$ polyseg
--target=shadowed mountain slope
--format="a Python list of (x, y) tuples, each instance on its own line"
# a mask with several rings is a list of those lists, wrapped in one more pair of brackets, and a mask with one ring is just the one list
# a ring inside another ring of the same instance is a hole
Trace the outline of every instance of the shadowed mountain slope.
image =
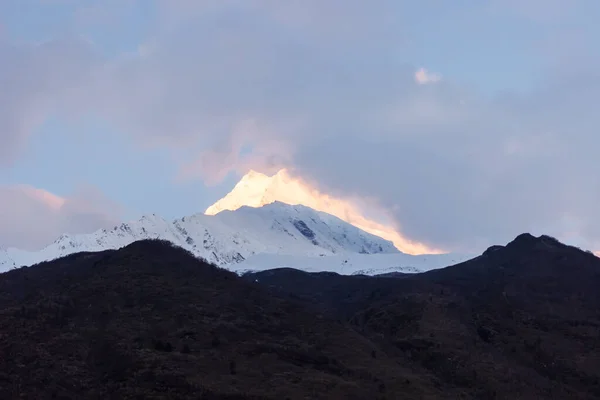
[(506, 246), (493, 246), (481, 256), (461, 264), (421, 274), (397, 274), (385, 277), (343, 276), (331, 273), (308, 273), (287, 269), (248, 274), (242, 277), (200, 261), (182, 249), (161, 241), (140, 241), (119, 250), (78, 254), (0, 275), (0, 398), (256, 399), (594, 399), (600, 397), (600, 258), (543, 236), (538, 238), (524, 233)]
[(166, 242), (140, 241), (116, 251), (74, 254), (58, 260), (0, 274), (0, 398), (48, 398), (79, 399), (83, 398), (272, 399), (336, 398), (343, 399), (392, 398), (388, 393), (404, 393), (400, 398), (422, 397), (432, 378), (415, 376), (410, 368), (399, 365), (369, 340), (342, 323), (305, 310), (304, 306), (272, 295), (262, 288), (244, 281), (232, 273), (207, 264)]
[(591, 254), (563, 244), (547, 236), (536, 237), (524, 233), (506, 246), (494, 246), (475, 259), (453, 266), (420, 274), (399, 274), (394, 277), (357, 277), (323, 273), (313, 274), (284, 269), (246, 275), (246, 279), (258, 281), (276, 293), (288, 293), (314, 309), (345, 318), (367, 337), (383, 345), (390, 344), (386, 349), (404, 364), (423, 368), (432, 373), (450, 390), (465, 391), (470, 399), (475, 389), (485, 390), (484, 398), (600, 398), (600, 259)]

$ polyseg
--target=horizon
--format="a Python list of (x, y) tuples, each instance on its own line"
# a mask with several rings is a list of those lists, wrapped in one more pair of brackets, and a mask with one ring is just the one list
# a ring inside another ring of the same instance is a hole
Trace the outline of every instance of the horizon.
[[(137, 216), (129, 220), (121, 221), (115, 226), (100, 228), (92, 232), (83, 233), (83, 235), (91, 235), (105, 230), (110, 232), (110, 228), (117, 228), (121, 224), (130, 224), (139, 222), (150, 217), (157, 217), (170, 222), (196, 215), (201, 215), (209, 217), (213, 217), (222, 212), (234, 212), (244, 207), (255, 208), (267, 207), (277, 203), (292, 207), (299, 206), (304, 207), (331, 215), (368, 233), (388, 241), (399, 251), (407, 255), (455, 255), (477, 257), (490, 247), (497, 246), (504, 246), (523, 235), (530, 235), (537, 238), (542, 237), (547, 237), (557, 240), (566, 245), (574, 246), (600, 257), (600, 252), (580, 247), (579, 243), (573, 242), (566, 242), (545, 233), (532, 234), (531, 232), (519, 232), (507, 241), (502, 243), (490, 243), (479, 249), (462, 253), (445, 252), (433, 249), (422, 249), (416, 246), (417, 251), (408, 251), (392, 239), (406, 240), (398, 235), (391, 227), (383, 225), (371, 219), (364, 219), (356, 223), (353, 218), (361, 218), (360, 214), (344, 218), (344, 213), (357, 211), (352, 203), (337, 199), (333, 199), (338, 207), (331, 207), (325, 211), (320, 203), (324, 198), (328, 204), (332, 199), (319, 193), (310, 200), (317, 201), (312, 207), (306, 204), (288, 202), (289, 197), (281, 197), (281, 192), (275, 192), (276, 199), (269, 198), (262, 202), (253, 202), (251, 198), (242, 198), (243, 204), (236, 203), (237, 197), (233, 196), (234, 202), (229, 201), (231, 195), (236, 195), (236, 188), (250, 177), (258, 175), (260, 178), (267, 177), (269, 181), (283, 174), (285, 180), (291, 180), (294, 185), (301, 185), (305, 183), (289, 177), (283, 169), (270, 176), (250, 170), (236, 185), (230, 192), (207, 208), (204, 212), (199, 212), (188, 215), (171, 218), (165, 218), (155, 213), (150, 213)], [(27, 250), (13, 247), (4, 248), (0, 246), (0, 249), (23, 251), (34, 253), (46, 249), (59, 240), (68, 237), (74, 237), (82, 234), (72, 234), (64, 233), (40, 248)], [(373, 230), (373, 225), (367, 225), (372, 222), (376, 227), (390, 228), (382, 234)], [(301, 187), (302, 190), (314, 190), (309, 187)], [(406, 245), (406, 241), (400, 244)]]
[[(600, 96), (600, 29), (592, 16), (600, 14), (600, 3), (589, 0), (567, 2), (534, 0), (437, 3), (379, 0), (370, 3), (334, 0), (277, 3), (267, 0), (218, 2), (114, 0), (0, 2), (0, 143), (0, 248), (39, 249), (63, 234), (85, 234), (154, 213), (169, 220), (204, 211), (231, 192), (235, 184), (251, 170), (271, 177), (282, 170), (303, 190), (303, 204), (339, 216), (351, 223), (391, 238), (397, 246), (418, 251), (466, 252), (509, 241), (521, 233), (544, 234), (595, 252), (600, 251), (600, 214), (595, 210), (600, 188), (593, 174), (600, 139), (596, 134), (600, 118), (593, 105)], [(273, 198), (287, 197), (281, 189)]]

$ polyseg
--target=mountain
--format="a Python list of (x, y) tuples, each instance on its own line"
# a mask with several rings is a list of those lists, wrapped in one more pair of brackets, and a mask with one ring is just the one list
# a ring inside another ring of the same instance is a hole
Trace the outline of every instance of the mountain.
[(241, 274), (279, 268), (291, 268), (311, 272), (329, 271), (345, 275), (378, 275), (386, 273), (417, 273), (445, 267), (470, 259), (474, 255), (453, 253), (445, 254), (419, 255), (412, 255), (401, 253), (355, 254), (333, 254), (326, 257), (310, 256), (302, 256), (279, 254), (258, 254), (238, 263), (226, 266), (230, 270), (237, 272)]
[(210, 265), (168, 242), (152, 240), (135, 242), (119, 250), (73, 254), (57, 260), (0, 274), (0, 398), (76, 398), (281, 399), (600, 399), (600, 291), (600, 258), (547, 237), (523, 234), (505, 246), (493, 246), (473, 260), (425, 273), (375, 276), (310, 273), (287, 268), (246, 274), (242, 277)]
[(290, 174), (285, 168), (270, 176), (252, 170), (245, 174), (230, 192), (207, 209), (204, 214), (215, 215), (225, 210), (234, 211), (244, 206), (259, 207), (276, 202), (280, 202), (292, 205), (300, 204), (335, 216), (367, 232), (390, 241), (402, 252), (410, 254), (439, 254), (444, 252), (408, 239), (398, 232), (397, 227), (381, 222), (389, 219), (386, 212), (375, 202), (371, 201), (367, 204), (337, 197), (321, 192), (307, 182)]
[(120, 248), (138, 240), (157, 238), (167, 240), (212, 263), (225, 266), (232, 266), (257, 254), (315, 257), (339, 254), (360, 254), (391, 253), (400, 254), (391, 242), (367, 233), (333, 216), (299, 205), (291, 206), (277, 201), (259, 208), (243, 207), (235, 211), (224, 211), (214, 215), (197, 214), (172, 221), (168, 221), (153, 214), (131, 223), (124, 223), (109, 230), (103, 229), (90, 234), (76, 235), (63, 235), (47, 247), (37, 252), (29, 252), (16, 249), (9, 249), (0, 251), (0, 271), (23, 265), (30, 265), (80, 251), (98, 251)]
[(346, 399), (423, 398), (432, 377), (416, 375), (409, 367), (401, 366), (378, 345), (343, 323), (312, 312), (294, 301), (276, 296), (228, 271), (209, 265), (167, 242), (146, 240), (131, 244), (119, 250), (75, 254), (53, 261), (0, 274), (0, 398), (121, 399)]
[[(284, 169), (273, 176), (269, 176), (252, 170), (245, 174), (230, 192), (225, 196), (206, 209), (205, 214), (210, 215), (215, 215), (223, 211), (234, 211), (244, 206), (258, 208), (276, 201), (287, 202), (279, 200), (284, 193), (287, 197), (297, 199), (298, 194), (304, 191), (297, 188), (293, 189), (289, 183), (289, 179)], [(280, 186), (284, 189), (280, 195)]]
[(393, 278), (339, 275), (330, 273), (309, 273), (287, 268), (246, 274), (245, 279), (263, 285), (277, 295), (289, 295), (317, 312), (347, 321), (370, 339), (388, 344), (388, 354), (396, 354), (400, 363), (436, 376), (436, 386), (445, 388), (445, 394), (438, 398), (499, 399), (600, 399), (600, 303), (600, 259), (592, 254), (563, 244), (548, 236), (535, 237), (524, 233), (505, 246), (492, 246), (481, 255), (460, 264), (419, 274), (392, 274)]

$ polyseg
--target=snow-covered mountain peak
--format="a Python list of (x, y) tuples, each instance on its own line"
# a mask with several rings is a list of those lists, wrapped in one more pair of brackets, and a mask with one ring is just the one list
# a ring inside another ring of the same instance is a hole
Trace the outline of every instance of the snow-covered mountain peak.
[(223, 213), (249, 213), (268, 214), (268, 215), (284, 217), (298, 214), (302, 214), (306, 216), (321, 215), (326, 215), (326, 213), (320, 212), (309, 207), (299, 204), (287, 204), (278, 200), (270, 202), (260, 207), (255, 207), (247, 205), (244, 205), (235, 210), (224, 210)]
[(210, 215), (214, 215), (222, 211), (229, 210), (233, 211), (243, 206), (260, 207), (269, 203), (264, 200), (264, 195), (273, 182), (276, 177), (270, 177), (264, 174), (252, 170), (245, 175), (241, 179), (226, 196), (211, 206), (206, 209), (205, 214)]
[(0, 269), (5, 270), (14, 266), (28, 265), (81, 251), (97, 251), (120, 248), (138, 240), (156, 238), (168, 240), (211, 262), (221, 265), (230, 265), (244, 260), (257, 254), (266, 254), (296, 256), (323, 256), (337, 254), (352, 254), (399, 253), (392, 243), (363, 231), (337, 218), (301, 205), (288, 205), (281, 202), (274, 202), (259, 208), (244, 206), (235, 211), (227, 211), (214, 215), (196, 214), (169, 221), (155, 214), (144, 215), (136, 221), (120, 224), (108, 229), (102, 229), (90, 234), (76, 235), (63, 234), (47, 247), (37, 252), (9, 249), (0, 252)]
[(392, 223), (385, 222), (387, 213), (383, 210), (378, 210), (377, 202), (371, 201), (367, 206), (370, 211), (377, 210), (373, 214), (382, 216), (382, 222), (365, 216), (361, 208), (354, 201), (334, 197), (321, 192), (305, 181), (289, 174), (288, 170), (282, 169), (274, 175), (270, 176), (254, 171), (247, 172), (228, 194), (206, 209), (205, 214), (210, 215), (215, 215), (227, 210), (233, 211), (245, 206), (250, 207), (262, 207), (275, 202), (279, 202), (290, 205), (300, 204), (335, 216), (360, 229), (393, 242), (397, 249), (410, 254), (421, 254), (442, 253), (438, 250), (430, 248), (426, 245), (409, 240), (402, 235)]

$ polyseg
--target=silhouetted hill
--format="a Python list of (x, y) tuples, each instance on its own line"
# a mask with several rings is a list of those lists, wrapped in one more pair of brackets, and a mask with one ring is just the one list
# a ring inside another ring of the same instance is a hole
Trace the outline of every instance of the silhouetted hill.
[(316, 310), (343, 317), (366, 336), (377, 342), (402, 363), (424, 368), (435, 375), (441, 385), (458, 393), (468, 393), (468, 399), (479, 389), (481, 398), (570, 398), (600, 398), (600, 259), (591, 254), (563, 244), (547, 236), (536, 237), (524, 233), (506, 246), (493, 246), (477, 258), (451, 267), (414, 275), (397, 275), (393, 278), (313, 274), (284, 269), (245, 275), (246, 279), (256, 280), (277, 293), (288, 293)]
[(286, 268), (239, 276), (196, 259), (184, 250), (160, 241), (139, 241), (120, 250), (78, 254), (0, 275), (0, 398), (107, 399), (111, 398), (254, 399), (595, 399), (600, 397), (600, 259), (545, 236), (537, 238), (524, 234), (505, 246), (494, 246), (475, 259), (451, 267), (422, 274), (379, 277), (343, 276), (331, 273), (310, 274)]
[(410, 368), (399, 365), (369, 340), (342, 323), (305, 310), (304, 306), (274, 296), (262, 288), (244, 281), (232, 273), (200, 261), (181, 249), (160, 241), (140, 241), (120, 250), (78, 254), (0, 275), (0, 398), (63, 399), (155, 398), (192, 399), (294, 399), (317, 398), (348, 399), (421, 397), (430, 383), (427, 377), (414, 376)]

